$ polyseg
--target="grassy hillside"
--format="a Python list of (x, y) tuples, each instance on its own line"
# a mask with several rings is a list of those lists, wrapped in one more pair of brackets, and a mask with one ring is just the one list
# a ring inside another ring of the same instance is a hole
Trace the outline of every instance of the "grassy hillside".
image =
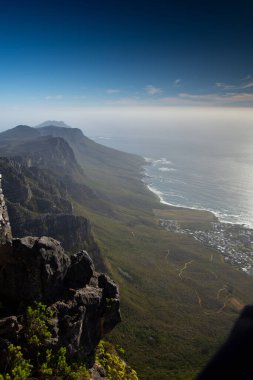
[[(158, 226), (157, 219), (163, 215), (187, 225), (195, 224), (206, 228), (214, 218), (210, 213), (168, 207), (161, 205), (156, 197), (149, 192), (141, 180), (141, 172), (144, 162), (142, 158), (106, 148), (88, 139), (75, 130), (74, 134), (68, 130), (54, 127), (44, 132), (65, 139), (74, 151), (76, 159), (83, 171), (83, 176), (68, 184), (76, 189), (69, 192), (75, 214), (87, 217), (91, 222), (95, 239), (99, 244), (108, 268), (114, 279), (119, 284), (121, 293), (122, 322), (108, 338), (114, 343), (123, 346), (126, 350), (125, 356), (132, 367), (137, 369), (140, 379), (150, 380), (171, 379), (192, 379), (225, 338), (243, 305), (252, 301), (253, 289), (253, 279), (225, 262), (219, 253), (206, 247), (189, 236), (166, 231)], [(87, 192), (83, 195), (87, 188), (92, 190), (92, 196)]]
[[(110, 220), (90, 214), (96, 238), (102, 248), (109, 268), (116, 282), (120, 285), (121, 293), (123, 322), (109, 337), (114, 342), (126, 348), (126, 358), (137, 371), (142, 379), (192, 379), (225, 338), (243, 304), (252, 302), (253, 286), (252, 278), (224, 263), (221, 255), (187, 236), (167, 232), (158, 227), (151, 210), (131, 209), (122, 211), (122, 219)], [(88, 211), (82, 210), (86, 216)]]

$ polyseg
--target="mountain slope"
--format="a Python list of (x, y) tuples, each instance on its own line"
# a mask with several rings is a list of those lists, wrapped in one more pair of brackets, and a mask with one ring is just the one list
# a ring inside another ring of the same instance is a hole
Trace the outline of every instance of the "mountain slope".
[[(143, 202), (143, 197), (137, 199), (137, 193), (133, 198), (127, 189), (135, 191), (136, 182), (131, 186), (133, 179), (139, 178), (140, 167), (145, 164), (144, 159), (139, 156), (118, 151), (114, 149), (108, 148), (93, 141), (86, 137), (79, 129), (73, 128), (68, 128), (52, 126), (48, 126), (37, 129), (43, 136), (50, 135), (56, 137), (61, 137), (65, 139), (72, 148), (79, 163), (83, 169), (87, 177), (87, 181), (92, 188), (99, 192), (100, 197), (105, 200), (110, 200), (114, 203), (118, 203), (126, 207), (130, 202), (135, 203)], [(140, 191), (143, 191), (143, 186), (140, 186)]]
[(8, 140), (10, 142), (12, 140), (28, 140), (33, 139), (40, 136), (40, 134), (36, 129), (26, 125), (18, 125), (18, 126), (0, 133), (1, 137), (1, 141), (6, 140)]
[[(67, 178), (63, 170), (52, 171), (44, 166), (40, 168), (40, 160), (34, 161), (37, 165), (29, 167), (19, 162), (28, 162), (24, 152), (20, 159), (9, 157), (2, 160), (13, 160), (25, 177), (19, 181), (26, 190), (28, 183), (34, 195), (29, 201), (29, 189), (24, 191), (24, 200), (15, 205), (21, 213), (31, 207), (31, 200), (39, 196), (41, 188), (45, 200), (52, 200), (47, 187), (51, 183), (52, 191), (71, 203), (72, 215), (89, 219), (95, 239), (98, 243), (108, 270), (120, 286), (122, 303), (122, 323), (112, 334), (112, 341), (126, 348), (126, 359), (137, 369), (141, 379), (192, 379), (224, 339), (243, 304), (251, 302), (253, 291), (252, 279), (224, 262), (220, 254), (188, 236), (163, 230), (158, 224), (153, 212), (154, 208), (167, 210), (166, 206), (160, 204), (154, 195), (147, 190), (141, 180), (141, 173), (144, 160), (140, 157), (119, 152), (102, 146), (93, 142), (84, 136), (81, 131), (71, 128), (49, 126), (35, 129), (41, 134), (38, 138), (63, 139), (73, 151), (78, 168), (78, 175), (71, 176), (71, 169)], [(10, 149), (0, 134), (0, 151), (10, 151)], [(37, 207), (32, 212), (45, 218), (45, 214)], [(46, 222), (49, 226), (51, 218), (56, 217), (51, 211)], [(190, 220), (192, 210), (185, 210)], [(17, 138), (16, 145), (22, 143)], [(71, 229), (64, 233), (71, 234)], [(210, 213), (209, 222), (213, 220)], [(7, 188), (4, 194), (8, 197)], [(197, 221), (201, 225), (201, 217)], [(10, 171), (6, 170), (7, 178)], [(208, 224), (203, 217), (203, 223)], [(55, 199), (54, 204), (59, 207)]]

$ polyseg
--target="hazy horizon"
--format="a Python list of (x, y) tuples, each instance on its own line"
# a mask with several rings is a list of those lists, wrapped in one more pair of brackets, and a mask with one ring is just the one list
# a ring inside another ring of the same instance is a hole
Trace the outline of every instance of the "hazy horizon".
[(73, 127), (80, 128), (86, 135), (91, 136), (101, 134), (109, 135), (117, 133), (122, 134), (132, 133), (134, 131), (140, 133), (151, 133), (157, 130), (180, 129), (187, 133), (187, 130), (193, 131), (200, 134), (207, 133), (207, 135), (220, 129), (243, 136), (252, 127), (253, 115), (253, 109), (249, 108), (233, 108), (211, 107), (207, 108), (201, 107), (172, 107), (168, 108), (152, 107), (120, 107), (116, 108), (108, 107), (82, 107), (78, 108), (66, 108), (63, 110), (53, 109), (55, 110), (35, 109), (29, 110), (21, 108), (14, 113), (2, 110), (0, 125), (1, 132), (21, 124), (35, 126), (47, 120), (60, 120)]

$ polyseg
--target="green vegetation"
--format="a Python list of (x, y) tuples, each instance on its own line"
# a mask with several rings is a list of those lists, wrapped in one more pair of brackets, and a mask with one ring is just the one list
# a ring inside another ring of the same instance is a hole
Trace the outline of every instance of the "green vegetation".
[[(68, 359), (66, 346), (58, 349), (49, 348), (52, 335), (50, 331), (50, 327), (53, 316), (53, 311), (48, 307), (41, 303), (35, 303), (34, 307), (29, 306), (27, 309), (23, 319), (24, 327), (24, 342), (20, 345), (9, 344), (8, 349), (9, 363), (5, 373), (0, 375), (0, 380), (23, 380), (34, 379), (47, 380), (51, 379), (58, 380), (91, 380), (91, 374), (82, 362)], [(101, 341), (97, 350), (96, 361), (96, 365), (102, 368), (108, 380), (139, 380), (135, 371), (129, 367), (119, 355), (124, 353), (123, 348), (118, 348), (118, 352), (113, 345), (108, 342)]]
[(11, 344), (10, 344), (8, 348), (10, 357), (9, 368), (7, 373), (5, 374), (0, 374), (0, 380), (24, 380), (29, 378), (31, 374), (33, 366), (31, 365), (29, 360), (24, 359), (22, 351), (20, 346), (15, 346)]
[[(165, 231), (157, 224), (158, 211), (173, 214), (173, 218), (190, 227), (192, 224), (208, 228), (210, 222), (216, 220), (212, 214), (204, 212), (166, 207), (160, 204), (154, 195), (149, 192), (140, 180), (140, 162), (136, 162), (129, 173), (129, 181), (125, 176), (119, 175), (112, 169), (105, 174), (94, 171), (92, 186), (100, 192), (104, 191), (109, 205), (113, 212), (112, 216), (102, 215), (86, 205), (75, 203), (75, 213), (88, 217), (91, 220), (95, 237), (101, 247), (108, 267), (115, 281), (119, 284), (121, 293), (122, 323), (107, 337), (113, 344), (123, 346), (126, 350), (126, 361), (137, 370), (139, 378), (147, 380), (170, 379), (185, 380), (194, 379), (196, 375), (225, 339), (243, 305), (252, 301), (253, 285), (251, 278), (224, 262), (222, 256), (217, 252), (204, 246), (199, 242), (188, 236)], [(112, 179), (111, 192), (107, 188), (107, 183)], [(232, 293), (227, 292), (228, 288), (233, 289)], [(116, 163), (120, 167), (120, 159)]]
[[(98, 365), (101, 365), (104, 369), (106, 373), (108, 380), (138, 380), (137, 373), (127, 365), (123, 359), (119, 356), (114, 346), (108, 342), (104, 341), (101, 341), (98, 346), (97, 353), (96, 361)], [(122, 355), (125, 351), (121, 348), (119, 350)]]
[(50, 320), (53, 316), (52, 310), (45, 305), (41, 303), (36, 303), (36, 308), (32, 308), (30, 305), (27, 309), (25, 317), (26, 321), (25, 320), (26, 329), (24, 333), (27, 344), (31, 350), (35, 349), (39, 349), (41, 347), (45, 346), (47, 340), (51, 338), (52, 336), (49, 330), (49, 326)]
[(68, 360), (66, 347), (62, 347), (58, 350), (48, 347), (49, 340), (53, 337), (50, 331), (50, 325), (53, 314), (52, 310), (45, 305), (37, 302), (34, 307), (28, 307), (24, 317), (24, 341), (21, 346), (11, 344), (8, 346), (9, 364), (5, 374), (0, 374), (0, 380), (19, 380), (36, 379), (77, 380), (89, 380), (91, 376), (83, 363)]

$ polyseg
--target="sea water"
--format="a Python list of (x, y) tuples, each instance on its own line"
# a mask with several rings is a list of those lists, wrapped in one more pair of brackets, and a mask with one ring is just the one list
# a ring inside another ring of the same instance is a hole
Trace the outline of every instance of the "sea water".
[(144, 181), (150, 189), (157, 194), (162, 202), (172, 205), (190, 208), (210, 210), (216, 214), (222, 222), (244, 224), (253, 229), (253, 133), (249, 128), (246, 133), (240, 134), (240, 127), (235, 133), (228, 129), (221, 130), (217, 127), (214, 131), (202, 133), (194, 128), (186, 133), (185, 130), (176, 131), (154, 131), (154, 133), (127, 133), (115, 134), (111, 133), (106, 136), (99, 136), (93, 137), (96, 141), (110, 147), (141, 155), (146, 158), (145, 175)]

